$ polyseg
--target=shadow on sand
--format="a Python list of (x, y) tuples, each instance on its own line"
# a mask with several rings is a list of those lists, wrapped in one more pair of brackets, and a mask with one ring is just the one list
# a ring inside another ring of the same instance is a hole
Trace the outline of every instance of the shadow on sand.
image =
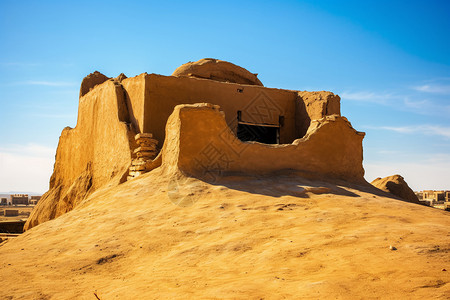
[[(330, 194), (354, 197), (360, 197), (359, 195), (349, 190), (350, 189), (362, 190), (363, 189), (368, 190), (374, 187), (367, 183), (354, 184), (339, 180), (309, 179), (301, 176), (294, 171), (285, 171), (267, 175), (226, 174), (219, 176), (212, 176), (209, 178), (197, 178), (212, 185), (220, 185), (235, 190), (274, 197), (290, 196), (304, 198), (309, 198), (311, 194)], [(370, 193), (375, 193), (371, 189)]]

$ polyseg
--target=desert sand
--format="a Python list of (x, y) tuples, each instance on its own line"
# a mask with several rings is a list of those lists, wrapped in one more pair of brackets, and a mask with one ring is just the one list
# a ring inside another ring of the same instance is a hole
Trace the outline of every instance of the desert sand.
[(70, 212), (33, 228), (17, 238), (0, 245), (1, 299), (96, 299), (94, 292), (102, 299), (283, 299), (448, 299), (450, 292), (450, 263), (448, 256), (450, 249), (450, 216), (448, 212), (402, 201), (368, 185), (349, 185), (343, 182), (310, 181), (289, 173), (266, 177), (223, 177), (220, 182), (208, 183), (193, 178), (165, 174), (158, 168), (151, 172), (113, 188), (99, 190)]

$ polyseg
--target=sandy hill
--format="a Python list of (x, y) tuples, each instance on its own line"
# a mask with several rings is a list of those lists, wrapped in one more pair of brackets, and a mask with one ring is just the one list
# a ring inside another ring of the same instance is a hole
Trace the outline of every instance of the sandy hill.
[(334, 299), (447, 299), (450, 294), (450, 266), (448, 256), (450, 249), (450, 213), (385, 197), (387, 195), (367, 185), (348, 185), (342, 182), (311, 181), (287, 174), (269, 177), (227, 177), (213, 184), (191, 178), (165, 174), (158, 169), (111, 189), (99, 190), (71, 212), (33, 228), (18, 238), (0, 246), (0, 263), (1, 299), (95, 299), (94, 292), (102, 299), (159, 299), (214, 298), (269, 299), (273, 298)]
[(207, 59), (183, 65), (171, 76), (144, 73), (131, 79), (121, 75), (113, 79), (94, 71), (81, 84), (77, 127), (63, 129), (59, 142), (49, 191), (45, 193), (25, 224), (26, 232), (19, 237), (0, 244), (0, 299), (282, 299), (448, 299), (450, 292), (450, 222), (449, 213), (393, 198), (392, 189), (379, 190), (364, 180), (362, 141), (365, 134), (355, 130), (347, 119), (340, 114), (340, 97), (332, 93), (282, 90), (264, 87), (255, 74), (233, 64), (213, 59)]

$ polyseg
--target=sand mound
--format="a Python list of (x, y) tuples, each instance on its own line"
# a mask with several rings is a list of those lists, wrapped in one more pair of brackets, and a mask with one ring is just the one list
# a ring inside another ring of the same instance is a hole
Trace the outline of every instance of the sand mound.
[(255, 299), (268, 298), (309, 299), (445, 299), (450, 292), (449, 266), (450, 240), (448, 234), (450, 216), (448, 212), (375, 195), (377, 190), (369, 185), (349, 186), (342, 182), (325, 182), (302, 179), (291, 174), (281, 174), (269, 177), (225, 177), (222, 181), (211, 184), (177, 174), (166, 174), (159, 168), (149, 173), (110, 189), (99, 190), (69, 213), (35, 227), (14, 240), (1, 244), (0, 251), (1, 299), (95, 299), (94, 292), (102, 299), (175, 299), (198, 298)]
[(257, 74), (254, 74), (243, 68), (229, 62), (210, 58), (205, 58), (195, 62), (189, 62), (179, 67), (173, 72), (172, 76), (183, 77), (193, 77), (209, 79), (218, 81), (252, 85), (256, 85), (263, 86), (262, 82), (257, 78)]
[(408, 185), (405, 181), (403, 177), (399, 175), (393, 175), (383, 178), (377, 178), (371, 182), (372, 185), (386, 192), (388, 192), (400, 198), (412, 203), (420, 204), (419, 200), (412, 189)]

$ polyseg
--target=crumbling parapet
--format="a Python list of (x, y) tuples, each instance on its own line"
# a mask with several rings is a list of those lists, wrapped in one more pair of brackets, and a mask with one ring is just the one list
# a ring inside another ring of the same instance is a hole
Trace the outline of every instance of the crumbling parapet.
[(97, 71), (94, 72), (86, 76), (82, 81), (80, 88), (79, 97), (81, 97), (88, 93), (91, 90), (96, 86), (106, 81), (110, 78), (101, 73)]
[(157, 152), (157, 147), (158, 141), (154, 139), (152, 133), (140, 133), (135, 136), (136, 143), (138, 144), (138, 148), (134, 149), (134, 153), (137, 157), (133, 160), (129, 169), (129, 175), (126, 179), (130, 180), (139, 176), (151, 170), (147, 167), (149, 161), (153, 160), (156, 156)]

